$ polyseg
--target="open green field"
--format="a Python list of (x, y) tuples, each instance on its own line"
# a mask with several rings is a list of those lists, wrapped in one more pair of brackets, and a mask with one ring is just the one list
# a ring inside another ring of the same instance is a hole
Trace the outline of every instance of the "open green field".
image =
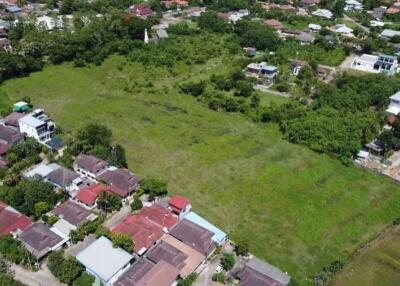
[(333, 283), (334, 286), (355, 286), (359, 285), (368, 286), (398, 286), (400, 279), (400, 228), (398, 227), (383, 235), (384, 236), (376, 241), (367, 249), (358, 255), (346, 266), (342, 272)]
[[(145, 67), (135, 63), (126, 63), (121, 57), (112, 57), (99, 67), (74, 68), (71, 64), (50, 67), (29, 77), (8, 81), (1, 86), (14, 101), (29, 95), (35, 105), (46, 109), (67, 134), (90, 122), (105, 124), (112, 129), (116, 140), (126, 148), (130, 169), (143, 177), (159, 177), (168, 181), (171, 193), (178, 193), (189, 197), (196, 211), (229, 233), (234, 241), (249, 241), (252, 252), (289, 273), (302, 285), (310, 285), (308, 277), (338, 257), (345, 258), (367, 240), (376, 235), (395, 218), (400, 216), (400, 188), (381, 176), (352, 167), (344, 167), (340, 162), (325, 155), (317, 154), (304, 147), (291, 144), (281, 139), (281, 135), (276, 126), (250, 122), (246, 117), (238, 114), (219, 113), (210, 110), (190, 96), (179, 94), (176, 84), (191, 77), (196, 79), (208, 77), (212, 72), (225, 69), (218, 59), (201, 66), (182, 66), (176, 69), (173, 76), (163, 69)], [(270, 95), (262, 103), (284, 101)]]

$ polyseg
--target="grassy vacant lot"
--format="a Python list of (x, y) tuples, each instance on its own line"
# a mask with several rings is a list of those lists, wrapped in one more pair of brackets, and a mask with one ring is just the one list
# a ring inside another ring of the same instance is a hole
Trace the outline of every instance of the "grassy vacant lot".
[(400, 227), (397, 227), (384, 235), (376, 241), (367, 249), (355, 257), (345, 268), (333, 284), (335, 286), (340, 286), (344, 285), (349, 286), (355, 286), (359, 285), (370, 286), (395, 286), (399, 285), (400, 277)]
[[(283, 140), (276, 126), (252, 123), (242, 115), (221, 113), (209, 110), (190, 96), (179, 94), (175, 84), (189, 77), (204, 78), (215, 70), (223, 69), (216, 60), (201, 66), (188, 66), (175, 69), (175, 76), (169, 76), (166, 70), (146, 68), (138, 64), (126, 63), (121, 58), (113, 57), (99, 67), (74, 68), (69, 64), (51, 67), (25, 78), (7, 81), (2, 87), (14, 101), (28, 94), (35, 105), (44, 107), (54, 118), (67, 134), (90, 122), (102, 123), (112, 128), (116, 140), (126, 148), (130, 169), (144, 177), (151, 176), (168, 180), (171, 192), (189, 196), (196, 211), (228, 232), (234, 241), (249, 241), (252, 252), (287, 271), (302, 285), (309, 285), (307, 278), (337, 257), (346, 258), (364, 242), (374, 236), (400, 214), (400, 194), (398, 186), (377, 175), (351, 167), (345, 167), (331, 157), (314, 153), (303, 147), (291, 144)], [(271, 101), (282, 102), (281, 98), (262, 99), (264, 103)]]

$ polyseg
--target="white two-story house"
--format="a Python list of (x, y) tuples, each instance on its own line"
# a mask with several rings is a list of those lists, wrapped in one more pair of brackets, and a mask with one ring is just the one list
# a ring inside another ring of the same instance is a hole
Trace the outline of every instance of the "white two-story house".
[(31, 137), (37, 140), (38, 142), (43, 143), (50, 141), (55, 130), (55, 124), (45, 112), (41, 109), (37, 109), (32, 112), (21, 118), (18, 121), (20, 132), (26, 134), (26, 136)]

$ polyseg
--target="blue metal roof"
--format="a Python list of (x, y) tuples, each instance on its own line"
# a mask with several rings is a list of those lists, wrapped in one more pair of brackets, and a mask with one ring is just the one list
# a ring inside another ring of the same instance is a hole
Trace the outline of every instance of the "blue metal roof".
[(208, 230), (214, 233), (214, 235), (211, 239), (218, 244), (221, 244), (226, 238), (227, 234), (197, 214), (193, 212), (189, 212), (184, 218)]

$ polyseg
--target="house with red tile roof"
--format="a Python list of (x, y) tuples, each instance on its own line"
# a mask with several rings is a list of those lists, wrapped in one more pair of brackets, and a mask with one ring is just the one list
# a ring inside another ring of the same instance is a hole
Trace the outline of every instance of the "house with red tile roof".
[(184, 0), (162, 0), (161, 3), (162, 4), (164, 4), (166, 8), (170, 8), (174, 5), (175, 5), (179, 7), (185, 7), (189, 5), (188, 1)]
[(96, 206), (96, 202), (97, 198), (102, 192), (106, 192), (110, 194), (115, 194), (119, 196), (120, 198), (124, 198), (125, 196), (125, 192), (117, 187), (116, 186), (112, 186), (101, 183), (97, 183), (86, 187), (81, 189), (77, 194), (75, 198), (75, 200), (84, 205), (90, 208), (94, 208)]
[(26, 216), (22, 214), (10, 206), (0, 201), (0, 235), (15, 234), (24, 231), (28, 226), (32, 224), (32, 220)]
[(142, 18), (146, 18), (155, 15), (155, 13), (150, 6), (145, 5), (141, 4), (137, 4), (130, 6), (128, 9), (128, 11), (131, 15), (136, 16)]
[(393, 3), (386, 11), (386, 13), (391, 14), (395, 14), (400, 13), (400, 1), (397, 1)]
[(169, 207), (173, 213), (177, 214), (181, 218), (185, 215), (190, 212), (191, 208), (191, 204), (190, 204), (189, 200), (184, 197), (177, 195), (171, 197), (168, 203)]
[(269, 20), (265, 20), (264, 23), (265, 25), (269, 26), (275, 30), (282, 30), (283, 26), (283, 25), (279, 20), (273, 19), (267, 19)]
[(134, 247), (134, 251), (140, 255), (142, 255), (162, 237), (163, 233), (162, 228), (153, 223), (145, 217), (138, 215), (133, 214), (129, 216), (125, 219), (113, 229), (112, 228), (112, 233), (123, 233), (127, 234), (132, 237), (135, 244)]
[(134, 251), (140, 255), (144, 253), (162, 237), (164, 233), (166, 233), (177, 224), (179, 220), (177, 216), (173, 214), (167, 209), (159, 205), (154, 204), (150, 206), (142, 208), (139, 214), (130, 215), (112, 230), (113, 233), (117, 233), (122, 232), (130, 235), (135, 243)]
[(166, 231), (170, 230), (171, 228), (177, 224), (179, 220), (177, 216), (173, 214), (165, 208), (159, 205), (154, 204), (149, 207), (145, 207), (141, 209), (140, 214), (140, 216), (144, 217), (149, 220), (154, 224), (163, 229)]

